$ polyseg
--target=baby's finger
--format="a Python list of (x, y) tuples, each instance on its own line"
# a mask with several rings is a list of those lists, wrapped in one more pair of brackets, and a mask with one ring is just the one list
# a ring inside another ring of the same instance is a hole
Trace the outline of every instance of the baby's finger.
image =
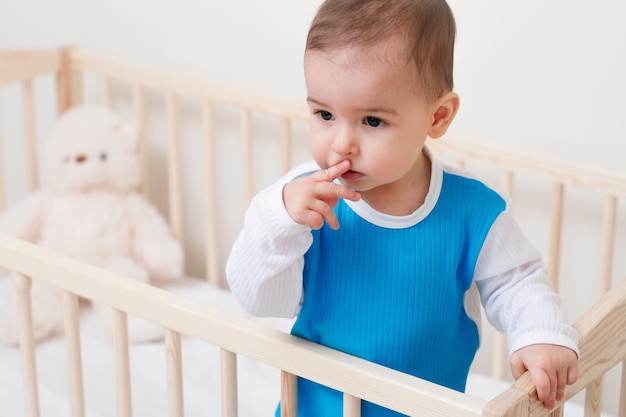
[(338, 178), (343, 174), (349, 170), (351, 166), (351, 162), (348, 160), (343, 160), (337, 164), (328, 168), (319, 170), (319, 171), (311, 175), (317, 181), (322, 181), (331, 182)]
[(578, 365), (577, 363), (572, 366), (569, 367), (567, 371), (567, 384), (570, 385), (574, 384), (577, 381), (578, 377)]
[(557, 372), (557, 383), (555, 399), (558, 401), (560, 401), (564, 398), (565, 388), (567, 384), (567, 370), (559, 372)]
[(319, 220), (315, 219), (318, 221), (308, 223), (312, 229), (320, 229), (323, 225), (325, 220), (331, 228), (335, 230), (339, 229), (339, 223), (335, 213), (331, 205), (321, 200), (314, 200), (311, 205), (310, 210), (317, 215)]
[(543, 401), (545, 408), (550, 409), (554, 408), (554, 401), (556, 393), (556, 377), (554, 381), (542, 368), (536, 367), (530, 367), (529, 372), (537, 391), (537, 396), (539, 400)]
[[(354, 190), (347, 187), (342, 184), (334, 182), (321, 182), (317, 184), (316, 195), (320, 198), (328, 202), (332, 206), (336, 205), (337, 199), (345, 199), (349, 200), (356, 201), (360, 199), (360, 194)], [(332, 204), (331, 201), (335, 201)]]

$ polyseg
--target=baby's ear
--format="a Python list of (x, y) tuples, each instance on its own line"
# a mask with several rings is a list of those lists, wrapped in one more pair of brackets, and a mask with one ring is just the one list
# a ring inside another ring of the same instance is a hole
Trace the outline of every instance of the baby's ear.
[(458, 94), (451, 92), (447, 92), (438, 98), (433, 105), (432, 109), (432, 123), (429, 134), (430, 138), (438, 138), (444, 135), (452, 122), (458, 110), (460, 104), (460, 100)]

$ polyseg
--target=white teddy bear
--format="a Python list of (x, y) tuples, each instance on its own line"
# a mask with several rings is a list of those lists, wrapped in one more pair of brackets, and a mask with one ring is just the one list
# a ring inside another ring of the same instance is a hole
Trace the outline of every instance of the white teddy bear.
[[(174, 238), (166, 221), (159, 213), (138, 191), (141, 174), (138, 138), (133, 127), (125, 122), (115, 113), (104, 107), (79, 106), (64, 113), (47, 139), (43, 160), (43, 186), (0, 214), (0, 232), (12, 235), (143, 282), (164, 282), (174, 280), (183, 275), (183, 251), (179, 242)], [(33, 281), (32, 293), (35, 340), (40, 340), (62, 331), (62, 305), (60, 292), (44, 283)], [(6, 304), (0, 307), (0, 343), (17, 344), (19, 340), (16, 300), (11, 297)], [(129, 317), (129, 337), (134, 343), (162, 338), (163, 330), (140, 319)], [(93, 306), (105, 330), (110, 332), (112, 312), (109, 308)]]

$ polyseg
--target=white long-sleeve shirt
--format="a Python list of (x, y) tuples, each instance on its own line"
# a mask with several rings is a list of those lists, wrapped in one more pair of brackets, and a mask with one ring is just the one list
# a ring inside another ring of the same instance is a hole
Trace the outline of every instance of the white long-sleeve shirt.
[[(474, 275), (474, 284), (465, 297), (465, 311), (476, 323), (480, 324), (480, 302), (484, 307), (488, 320), (500, 331), (506, 334), (510, 353), (530, 344), (545, 343), (566, 346), (578, 353), (576, 331), (565, 322), (559, 307), (560, 299), (553, 291), (540, 255), (522, 234), (511, 213), (506, 209), (497, 217), (488, 233), (476, 264)], [(252, 314), (259, 316), (294, 317), (299, 313), (303, 299), (303, 281), (304, 255), (312, 244), (313, 237), (308, 226), (298, 224), (289, 217), (282, 200), (282, 190), (285, 184), (298, 177), (319, 169), (313, 162), (295, 168), (274, 184), (256, 195), (247, 211), (244, 225), (234, 245), (226, 266), (227, 278), (232, 291), (242, 306)], [(437, 202), (444, 172), (459, 172), (439, 164), (433, 157), (430, 188), (423, 206), (409, 216), (392, 216), (376, 211), (362, 200), (345, 202), (358, 216), (381, 227), (397, 228), (410, 227), (426, 218)]]

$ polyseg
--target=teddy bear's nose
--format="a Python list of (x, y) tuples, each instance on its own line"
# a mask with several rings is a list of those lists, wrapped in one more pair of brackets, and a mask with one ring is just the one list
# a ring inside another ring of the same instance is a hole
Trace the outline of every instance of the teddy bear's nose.
[(87, 159), (86, 155), (81, 154), (76, 156), (75, 161), (78, 163), (82, 163), (86, 161)]

